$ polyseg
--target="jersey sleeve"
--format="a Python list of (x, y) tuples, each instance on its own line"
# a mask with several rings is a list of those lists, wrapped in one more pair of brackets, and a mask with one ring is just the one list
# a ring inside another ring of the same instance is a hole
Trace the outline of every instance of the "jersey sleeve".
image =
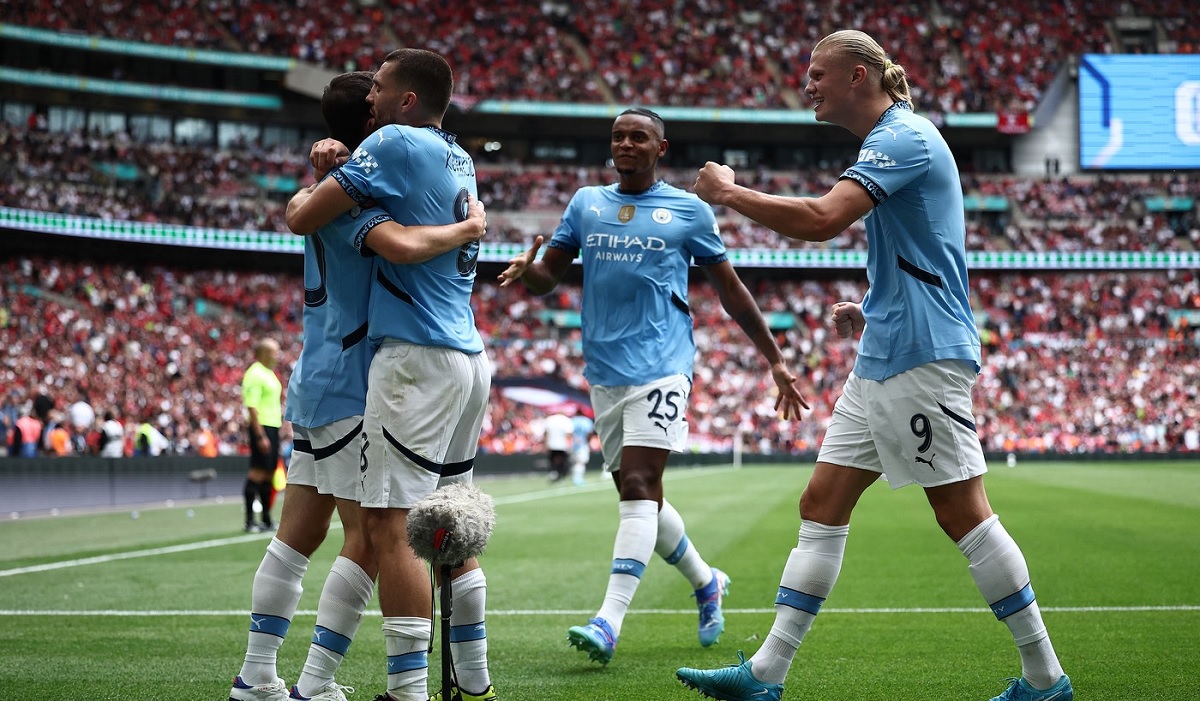
[(371, 200), (384, 194), (401, 197), (407, 196), (407, 179), (403, 176), (407, 172), (408, 156), (408, 140), (402, 131), (390, 125), (381, 128), (365, 139), (350, 157), (348, 161), (330, 174), (360, 206), (367, 207), (375, 203)]
[(877, 206), (889, 197), (928, 173), (930, 158), (927, 146), (919, 134), (906, 127), (899, 126), (894, 128), (877, 128), (869, 134), (860, 151), (858, 161), (844, 172), (839, 179), (851, 179), (864, 187)]
[(343, 216), (350, 219), (345, 225), (337, 229), (339, 235), (346, 237), (346, 241), (363, 256), (367, 257), (377, 255), (370, 247), (365, 245), (365, 238), (372, 229), (385, 222), (394, 221), (390, 214), (379, 206), (368, 208), (355, 208)]
[(576, 192), (568, 204), (558, 225), (548, 244), (549, 247), (558, 248), (575, 255), (582, 249), (582, 244), (579, 224), (580, 220), (579, 216), (584, 207), (583, 200), (586, 187)]
[(719, 227), (714, 213), (710, 206), (697, 198), (692, 196), (694, 212), (694, 233), (689, 239), (687, 248), (697, 266), (713, 265), (726, 261), (728, 257), (725, 245), (720, 235)]

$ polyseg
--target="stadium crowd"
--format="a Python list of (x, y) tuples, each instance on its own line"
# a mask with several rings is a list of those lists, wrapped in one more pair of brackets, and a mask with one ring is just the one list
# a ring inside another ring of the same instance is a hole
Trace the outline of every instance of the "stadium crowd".
[[(124, 425), (125, 454), (132, 454), (137, 429), (147, 423), (163, 436), (166, 453), (231, 454), (242, 450), (243, 422), (239, 383), (246, 348), (264, 334), (283, 341), (282, 380), (298, 356), (302, 281), (299, 274), (124, 266), (119, 263), (24, 257), (0, 263), (0, 427), (6, 432), (25, 415), (41, 421), (36, 450), (46, 455), (93, 451), (107, 412)], [(1200, 275), (1193, 271), (1114, 273), (974, 273), (975, 308), (984, 341), (985, 364), (976, 393), (977, 420), (985, 449), (995, 452), (1129, 453), (1200, 450), (1200, 335), (1185, 311), (1200, 309)], [(855, 344), (830, 334), (826, 316), (833, 301), (861, 298), (866, 281), (854, 279), (746, 278), (762, 308), (780, 320), (777, 335), (794, 369), (803, 368), (812, 413), (800, 422), (782, 422), (773, 414), (772, 381), (706, 284), (690, 290), (699, 354), (691, 412), (691, 450), (729, 452), (740, 432), (747, 452), (797, 454), (814, 450), (855, 354)], [(576, 390), (586, 388), (578, 329), (556, 326), (543, 311), (579, 309), (580, 286), (566, 284), (545, 298), (494, 285), (489, 278), (478, 286), (475, 302), (477, 321), (497, 378), (555, 379)], [(496, 385), (481, 442), (484, 453), (531, 453), (540, 450), (541, 409), (509, 398)], [(74, 420), (81, 402), (90, 408), (91, 419), (76, 430)]]
[(70, 33), (170, 45), (292, 57), (338, 71), (374, 68), (392, 47), (420, 46), (444, 53), (462, 72), (458, 86), (468, 100), (493, 99), (783, 108), (800, 106), (809, 48), (821, 34), (851, 25), (873, 34), (885, 46), (895, 47), (897, 61), (909, 69), (917, 109), (941, 113), (1031, 111), (1069, 56), (1085, 52), (1110, 53), (1116, 49), (1107, 21), (1123, 15), (1158, 19), (1166, 38), (1161, 50), (1184, 54), (1200, 50), (1194, 9), (1188, 0), (1126, 0), (1120, 3), (1074, 2), (1048, 4), (1032, 0), (927, 0), (882, 4), (866, 0), (850, 0), (832, 5), (814, 0), (769, 0), (746, 6), (733, 0), (609, 2), (598, 0), (505, 0), (485, 5), (404, 0), (297, 3), (280, 0), (177, 0), (149, 5), (131, 0), (61, 3), (18, 0), (0, 5), (0, 22)]
[(53, 132), (0, 123), (0, 148), (9, 156), (7, 173), (0, 175), (0, 202), (7, 206), (113, 220), (136, 221), (251, 230), (286, 231), (283, 221), (284, 204), (254, 178), (307, 178), (307, 164), (295, 149), (263, 149), (248, 147), (235, 151), (133, 141), (125, 134), (102, 136), (80, 132)]
[[(272, 190), (265, 184), (279, 180), (300, 184), (311, 182), (305, 154), (284, 148), (265, 149), (249, 145), (234, 151), (182, 145), (137, 143), (122, 134), (104, 136), (79, 132), (50, 132), (0, 122), (0, 148), (10, 155), (11, 168), (0, 174), (0, 206), (121, 220), (285, 233), (284, 200), (293, 190)], [(1200, 225), (1193, 210), (1179, 212), (1151, 211), (1147, 204), (1152, 198), (1195, 197), (1200, 190), (1197, 173), (1171, 172), (1149, 175), (1078, 175), (1030, 178), (1010, 175), (964, 174), (964, 193), (978, 197), (1002, 197), (1008, 204), (1007, 211), (970, 213), (968, 248), (975, 250), (1075, 251), (1084, 250), (1194, 250), (1200, 247)], [(599, 167), (487, 163), (477, 170), (480, 196), (489, 209), (489, 242), (524, 242), (553, 226), (573, 193), (581, 186), (611, 181), (610, 173)], [(750, 168), (738, 172), (748, 186), (787, 195), (826, 192), (841, 170), (777, 171)], [(782, 237), (738, 215), (718, 212), (726, 244), (738, 248), (813, 247)], [(826, 246), (865, 250), (864, 228), (856, 224), (849, 233)], [(667, 180), (688, 189), (696, 177), (694, 168), (662, 169)], [(127, 170), (117, 178), (118, 165)]]
[[(1200, 23), (1189, 0), (1126, 0), (1122, 3), (949, 0), (892, 3), (765, 0), (750, 7), (732, 0), (624, 3), (504, 0), (485, 6), (417, 0), (290, 2), (282, 0), (169, 0), (152, 5), (116, 0), (51, 3), (18, 0), (0, 5), (0, 23), (158, 44), (294, 57), (339, 71), (375, 67), (392, 47), (418, 44), (444, 53), (459, 70), (460, 106), (481, 98), (755, 108), (800, 108), (809, 48), (818, 36), (850, 23), (876, 36), (909, 71), (917, 109), (929, 113), (1031, 112), (1069, 56), (1117, 49), (1107, 21), (1122, 16), (1153, 16), (1166, 34), (1159, 48), (1179, 53), (1200, 52)], [(128, 266), (113, 262), (20, 258), (0, 261), (0, 423), (6, 439), (19, 422), (38, 435), (30, 450), (50, 454), (95, 451), (109, 413), (122, 424), (124, 455), (141, 449), (134, 439), (146, 426), (162, 436), (153, 451), (222, 455), (242, 450), (243, 420), (237, 382), (253, 340), (267, 333), (283, 341), (282, 379), (297, 357), (302, 284), (298, 275)], [(1123, 273), (975, 273), (975, 308), (985, 341), (985, 366), (976, 392), (980, 434), (989, 452), (1155, 452), (1200, 450), (1200, 336), (1194, 327), (1200, 296), (1197, 271)], [(134, 141), (126, 133), (48, 132), (36, 123), (0, 125), (0, 144), (9, 165), (0, 176), (0, 206), (122, 220), (282, 233), (287, 184), (308, 184), (309, 166), (300, 150), (241, 144), (236, 150)], [(726, 451), (740, 434), (751, 452), (798, 453), (813, 451), (854, 356), (854, 344), (831, 337), (825, 323), (830, 303), (862, 297), (865, 281), (755, 278), (748, 282), (760, 303), (782, 321), (778, 334), (794, 366), (806, 368), (813, 413), (800, 423), (774, 418), (769, 379), (705, 285), (690, 291), (700, 356), (690, 419), (694, 451)], [(1200, 250), (1197, 212), (1151, 208), (1151, 199), (1197, 197), (1200, 178), (1194, 173), (1040, 176), (963, 173), (965, 194), (1004, 199), (1006, 209), (968, 212), (968, 249), (985, 251)], [(579, 309), (579, 286), (565, 285), (544, 299), (488, 282), (480, 284), (474, 303), (496, 378), (554, 378), (573, 388), (585, 387), (578, 329), (555, 327), (542, 312)], [(548, 233), (576, 188), (613, 179), (600, 167), (480, 162), (479, 191), (489, 211), (489, 242), (527, 242), (534, 233)], [(495, 391), (481, 449), (500, 454), (538, 451), (542, 411)], [(739, 178), (756, 189), (796, 195), (826, 191), (841, 169), (805, 171), (740, 170)], [(718, 211), (723, 237), (731, 248), (813, 247), (791, 242), (735, 214)], [(864, 229), (857, 225), (825, 246), (864, 250)], [(666, 168), (665, 179), (687, 189), (695, 178), (695, 168)]]
[[(125, 427), (126, 453), (133, 453), (133, 437), (141, 423), (152, 423), (176, 452), (199, 452), (211, 445), (228, 454), (243, 443), (240, 383), (247, 348), (253, 345), (255, 334), (269, 328), (290, 341), (285, 350), (293, 360), (298, 354), (301, 311), (294, 291), (280, 291), (276, 275), (159, 269), (141, 272), (113, 263), (84, 263), (22, 258), (2, 263), (3, 290), (0, 294), (0, 336), (3, 340), (0, 387), (5, 389), (4, 428), (9, 429), (24, 410), (43, 423), (38, 449), (51, 453), (48, 435), (54, 424), (80, 429), (68, 449), (94, 446), (103, 416), (110, 411)], [(81, 401), (90, 406), (96, 420), (78, 428), (65, 421), (69, 407)], [(40, 395), (51, 399), (36, 412), (31, 401)]]

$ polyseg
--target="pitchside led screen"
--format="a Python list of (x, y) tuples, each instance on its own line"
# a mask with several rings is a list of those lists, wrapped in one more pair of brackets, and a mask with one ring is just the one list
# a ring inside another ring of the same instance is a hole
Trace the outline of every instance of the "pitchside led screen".
[(1088, 169), (1200, 169), (1200, 55), (1113, 55), (1089, 54), (1081, 57), (1078, 71), (1080, 156), (1081, 166)]

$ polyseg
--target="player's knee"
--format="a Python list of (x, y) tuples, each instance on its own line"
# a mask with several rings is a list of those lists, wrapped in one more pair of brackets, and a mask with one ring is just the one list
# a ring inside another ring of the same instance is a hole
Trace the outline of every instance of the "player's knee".
[(363, 518), (359, 517), (352, 520), (343, 519), (343, 555), (359, 561), (353, 555), (371, 551), (370, 535)]
[(362, 526), (368, 536), (368, 543), (377, 552), (393, 543), (396, 538), (401, 538), (407, 543), (406, 525), (405, 520), (396, 509), (368, 508), (363, 510)]
[(306, 557), (311, 557), (324, 541), (328, 528), (328, 521), (323, 529), (317, 524), (307, 522), (302, 519), (281, 519), (280, 529), (275, 536), (281, 541), (297, 552)]
[(951, 540), (958, 542), (991, 515), (990, 510), (985, 515), (979, 512), (959, 510), (948, 508), (935, 509), (935, 517), (939, 526)]
[(620, 495), (622, 501), (643, 500), (661, 500), (662, 488), (661, 480), (653, 476), (644, 474), (631, 473), (623, 475), (620, 481)]
[(799, 504), (799, 510), (802, 520), (811, 521), (831, 526), (845, 525), (848, 521), (853, 504), (847, 505), (834, 498), (832, 494), (810, 483), (802, 493)]
[(820, 507), (821, 499), (810, 486), (802, 492), (799, 502), (798, 507), (801, 518), (807, 520), (815, 520), (814, 515), (819, 511)]
[(378, 565), (374, 556), (374, 552), (364, 532), (361, 537), (354, 538), (348, 537), (343, 545), (340, 555), (356, 563), (367, 575), (373, 579), (378, 575)]

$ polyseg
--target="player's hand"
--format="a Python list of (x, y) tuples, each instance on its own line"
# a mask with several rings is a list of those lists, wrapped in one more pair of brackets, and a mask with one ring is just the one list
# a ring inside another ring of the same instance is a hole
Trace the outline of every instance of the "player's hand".
[(851, 302), (838, 302), (833, 305), (831, 316), (831, 320), (839, 337), (844, 339), (856, 336), (862, 332), (865, 327), (865, 321), (860, 304)]
[(696, 195), (702, 200), (712, 205), (721, 205), (721, 196), (727, 189), (735, 183), (735, 172), (728, 166), (709, 161), (699, 170), (693, 189)]
[(468, 215), (466, 221), (476, 226), (472, 229), (473, 235), (470, 241), (478, 241), (482, 239), (486, 232), (487, 221), (486, 220), (486, 212), (484, 204), (472, 195), (468, 195)]
[(790, 371), (785, 363), (781, 361), (772, 365), (771, 370), (778, 392), (774, 407), (777, 413), (781, 413), (784, 420), (801, 420), (801, 409), (810, 409), (809, 405), (803, 398), (798, 387), (799, 378)]
[(497, 278), (500, 282), (500, 287), (506, 287), (523, 276), (526, 270), (536, 259), (537, 253), (545, 238), (539, 234), (535, 239), (533, 245), (526, 251), (510, 259), (508, 266)]
[(349, 159), (350, 153), (346, 146), (339, 141), (331, 138), (326, 138), (313, 144), (310, 150), (310, 162), (314, 171), (314, 176), (318, 181), (335, 168), (339, 167)]
[(257, 437), (257, 441), (256, 442), (260, 452), (263, 453), (267, 453), (270, 449), (271, 446), (269, 438), (264, 434)]

